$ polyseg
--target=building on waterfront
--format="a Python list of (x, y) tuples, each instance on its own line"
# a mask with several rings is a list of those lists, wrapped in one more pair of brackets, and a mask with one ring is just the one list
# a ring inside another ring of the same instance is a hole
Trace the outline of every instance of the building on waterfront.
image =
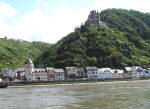
[(31, 59), (28, 59), (25, 63), (25, 64), (24, 68), (17, 68), (15, 71), (14, 75), (12, 75), (12, 71), (8, 69), (4, 69), (5, 74), (6, 74), (10, 75), (8, 76), (14, 78), (18, 81), (25, 81), (23, 80), (32, 81), (53, 81), (58, 80), (56, 81), (68, 79), (69, 80), (75, 80), (84, 79), (86, 78), (90, 80), (95, 79), (108, 79), (129, 78), (135, 78), (150, 77), (150, 69), (143, 69), (140, 67), (125, 67), (125, 71), (117, 69), (103, 68), (99, 69), (96, 67), (91, 66), (83, 68), (84, 67), (67, 67), (66, 66), (65, 71), (62, 69), (57, 69), (48, 67), (46, 68), (36, 68), (35, 70), (33, 62), (32, 63)]
[(5, 73), (0, 72), (0, 82), (9, 82), (9, 79), (7, 74)]
[(47, 71), (44, 69), (38, 68), (33, 70), (35, 71), (33, 72), (32, 73), (32, 80), (35, 81), (47, 81)]
[(76, 79), (77, 74), (77, 70), (76, 67), (66, 67), (65, 70), (67, 79)]
[(136, 70), (137, 78), (141, 78), (145, 76), (145, 72), (146, 70), (141, 68), (137, 68)]
[(150, 68), (146, 69), (143, 70), (145, 70), (143, 75), (144, 77), (149, 78), (150, 76)]
[(24, 69), (25, 67), (25, 77), (27, 81), (32, 81), (32, 74), (34, 70), (34, 65), (30, 58), (26, 61), (25, 65)]
[(118, 79), (124, 78), (124, 71), (122, 70), (117, 69), (113, 69), (112, 71), (111, 69), (112, 74), (111, 78)]
[(64, 80), (65, 78), (65, 73), (63, 69), (55, 69), (55, 80)]
[(76, 76), (78, 79), (87, 78), (87, 73), (86, 73), (84, 68), (82, 67), (78, 67), (76, 68), (77, 72), (77, 75)]
[(15, 81), (15, 78), (16, 74), (15, 70), (11, 70), (7, 68), (4, 69), (4, 75), (5, 73), (8, 77), (8, 80), (11, 81)]
[(133, 66), (135, 67), (125, 67), (124, 76), (124, 78), (139, 78), (139, 76), (137, 72), (137, 69), (141, 68), (140, 69), (142, 68), (138, 66)]
[(87, 78), (90, 79), (97, 79), (98, 78), (97, 74), (98, 72), (98, 68), (96, 67), (85, 67), (86, 72), (87, 74)]
[(54, 81), (55, 79), (55, 70), (56, 69), (47, 67), (46, 69), (47, 73), (47, 77), (48, 81)]
[(23, 67), (19, 67), (21, 68), (17, 68), (15, 71), (16, 74), (15, 81), (21, 80), (25, 80), (25, 68)]
[(110, 79), (112, 77), (112, 73), (110, 68), (100, 68), (102, 69), (98, 69), (98, 74), (97, 72), (98, 79)]

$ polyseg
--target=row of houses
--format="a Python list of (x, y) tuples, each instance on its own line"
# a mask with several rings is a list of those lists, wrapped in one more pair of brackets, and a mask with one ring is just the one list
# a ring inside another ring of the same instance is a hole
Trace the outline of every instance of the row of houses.
[(17, 68), (16, 70), (12, 70), (6, 69), (4, 70), (5, 74), (7, 74), (9, 78), (9, 80), (14, 81), (51, 81), (68, 80), (73, 80), (90, 79), (113, 79), (130, 78), (135, 78), (150, 77), (150, 69), (144, 69), (140, 67), (125, 67), (125, 69), (124, 70), (107, 68), (88, 67), (65, 67), (65, 69), (57, 69), (48, 67), (44, 68), (34, 68), (34, 65), (30, 58), (26, 62), (24, 67), (22, 68)]
[(65, 70), (61, 69), (47, 68), (45, 69), (35, 69), (35, 70), (32, 74), (32, 80), (35, 81), (52, 81), (56, 80), (56, 81), (60, 80), (64, 80), (65, 79), (64, 76), (65, 78), (64, 71)]

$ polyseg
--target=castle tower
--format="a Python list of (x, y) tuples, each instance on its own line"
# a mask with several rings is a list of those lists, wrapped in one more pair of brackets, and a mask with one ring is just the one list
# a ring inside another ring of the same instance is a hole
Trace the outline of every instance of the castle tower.
[(100, 13), (99, 15), (98, 11), (92, 10), (94, 11), (91, 11), (86, 22), (85, 21), (85, 25), (92, 27), (98, 27), (100, 24), (101, 23), (100, 18)]
[(30, 58), (26, 61), (25, 66), (25, 76), (27, 80), (28, 81), (32, 81), (32, 74), (34, 70), (34, 65)]

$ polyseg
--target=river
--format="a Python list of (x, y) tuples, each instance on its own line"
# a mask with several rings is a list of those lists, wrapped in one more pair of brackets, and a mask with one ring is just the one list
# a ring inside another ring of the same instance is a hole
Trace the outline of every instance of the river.
[(119, 82), (115, 82), (95, 83), (78, 85), (58, 86), (31, 87), (13, 88), (0, 89), (0, 109), (149, 109), (150, 107), (150, 81), (148, 80), (146, 81), (141, 81)]

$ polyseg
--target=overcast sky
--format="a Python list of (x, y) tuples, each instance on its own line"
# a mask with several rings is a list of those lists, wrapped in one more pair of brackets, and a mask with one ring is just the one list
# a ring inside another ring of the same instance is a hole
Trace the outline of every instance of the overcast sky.
[(42, 41), (50, 43), (55, 43), (63, 37), (74, 30), (74, 28), (81, 25), (81, 23), (84, 23), (87, 18), (90, 11), (92, 10), (96, 10), (100, 11), (109, 8), (116, 8), (131, 9), (138, 10), (144, 12), (150, 12), (150, 5), (149, 7), (150, 1), (148, 0), (0, 0), (0, 37), (8, 36), (7, 37), (9, 38), (22, 39), (29, 41)]

